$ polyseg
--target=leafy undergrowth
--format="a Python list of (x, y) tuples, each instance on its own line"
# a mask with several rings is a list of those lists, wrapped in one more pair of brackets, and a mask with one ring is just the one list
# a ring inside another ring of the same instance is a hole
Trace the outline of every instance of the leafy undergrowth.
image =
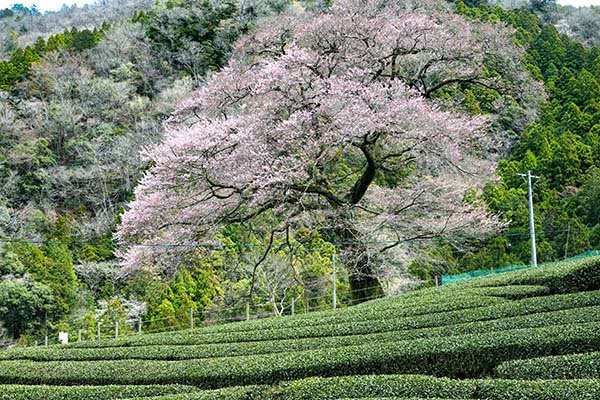
[(41, 399), (162, 399), (389, 399), (600, 399), (600, 355), (596, 352), (600, 345), (600, 257), (551, 265), (530, 271), (518, 271), (442, 287), (410, 292), (400, 296), (378, 300), (342, 310), (252, 321), (173, 333), (153, 334), (110, 340), (81, 342), (66, 346), (9, 349), (0, 353), (0, 400)]

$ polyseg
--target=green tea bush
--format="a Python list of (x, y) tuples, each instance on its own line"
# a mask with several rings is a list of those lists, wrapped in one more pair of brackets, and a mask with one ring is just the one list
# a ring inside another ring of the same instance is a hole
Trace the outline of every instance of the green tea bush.
[(193, 386), (177, 385), (124, 386), (111, 385), (101, 386), (48, 386), (44, 385), (34, 386), (12, 385), (0, 385), (0, 400), (104, 400), (121, 399), (133, 397), (143, 397), (196, 392), (199, 390)]
[(126, 400), (241, 400), (260, 399), (267, 388), (258, 386), (245, 386), (243, 387), (235, 387), (206, 391), (198, 391), (189, 393), (150, 397), (139, 397), (128, 399)]
[(551, 293), (567, 293), (596, 290), (600, 288), (600, 257), (585, 258), (549, 264), (535, 269), (524, 270), (509, 272), (502, 274), (464, 281), (450, 286), (471, 287), (499, 286), (512, 285), (538, 285), (548, 287)]
[(282, 383), (260, 398), (264, 400), (330, 400), (348, 397), (359, 399), (409, 397), (430, 398), (504, 400), (597, 400), (600, 396), (600, 380), (561, 380), (549, 381), (545, 380), (535, 381), (481, 379), (482, 380), (454, 380), (421, 376), (399, 375), (389, 375), (385, 376), (358, 376), (338, 378), (313, 378), (290, 382)]
[(373, 373), (414, 373), (463, 378), (488, 375), (501, 362), (520, 358), (579, 352), (595, 349), (600, 345), (600, 327), (597, 323), (575, 324), (477, 334), (368, 344), (307, 351), (236, 357), (178, 361), (132, 360), (100, 361), (60, 361), (56, 362), (0, 361), (0, 383), (41, 384), (190, 384), (209, 389), (227, 386), (274, 383), (279, 381), (314, 376), (324, 376)]
[(600, 399), (600, 380), (595, 379), (585, 380), (536, 380), (532, 381), (487, 379), (489, 380), (481, 380), (477, 382), (476, 398), (490, 400), (595, 400)]
[(583, 354), (575, 354), (538, 358), (511, 361), (503, 363), (496, 368), (496, 375), (500, 377), (514, 379), (563, 379), (586, 378), (600, 378), (600, 352)]
[(465, 381), (410, 375), (372, 375), (368, 376), (338, 377), (334, 378), (312, 378), (283, 383), (275, 387), (271, 392), (266, 394), (264, 398), (270, 400), (297, 400), (320, 399), (324, 400), (337, 399), (341, 397), (357, 398), (372, 397), (378, 397), (382, 398), (395, 397), (445, 398), (452, 399), (471, 398), (476, 388), (474, 381)]
[[(494, 320), (487, 320), (455, 324), (439, 327), (394, 331), (371, 334), (266, 341), (199, 345), (189, 345), (141, 346), (106, 348), (89, 348), (41, 347), (13, 349), (0, 353), (0, 359), (27, 359), (39, 361), (68, 360), (113, 360), (138, 359), (177, 360), (252, 355), (332, 348), (373, 343), (396, 342), (402, 340), (451, 336), (501, 331), (515, 329), (542, 327), (549, 325), (565, 325), (591, 322), (600, 320), (600, 306), (592, 306), (532, 314)], [(518, 306), (514, 311), (519, 312)]]
[[(449, 298), (438, 304), (418, 303), (411, 306), (404, 304), (398, 309), (392, 307), (384, 311), (377, 311), (372, 308), (349, 312), (337, 314), (333, 312), (313, 314), (310, 322), (293, 317), (275, 318), (226, 325), (215, 328), (203, 328), (178, 332), (174, 332), (125, 337), (115, 340), (105, 340), (73, 343), (68, 347), (105, 347), (128, 346), (159, 344), (193, 344), (235, 342), (307, 337), (315, 336), (309, 333), (299, 337), (301, 331), (308, 332), (313, 327), (313, 332), (320, 332), (316, 336), (326, 336), (348, 334), (339, 331), (335, 332), (326, 332), (324, 327), (330, 326), (363, 327), (362, 333), (374, 331), (368, 327), (378, 320), (389, 321), (394, 319), (424, 316), (430, 320), (433, 314), (439, 314), (459, 310), (464, 310), (497, 304), (501, 304), (506, 301), (499, 298), (463, 294), (454, 298)], [(348, 331), (349, 328), (339, 328)]]
[(219, 344), (252, 341), (269, 341), (279, 339), (293, 339), (332, 336), (354, 335), (451, 325), (461, 323), (487, 320), (563, 309), (568, 308), (600, 305), (600, 291), (580, 293), (529, 298), (517, 301), (502, 302), (492, 305), (467, 309), (462, 309), (440, 313), (427, 314), (410, 317), (390, 317), (383, 319), (374, 319), (367, 321), (350, 321), (333, 325), (328, 318), (321, 320), (315, 318), (315, 324), (311, 325), (288, 328), (266, 328), (254, 331), (239, 331), (212, 333), (206, 333), (202, 330), (192, 330), (165, 334), (143, 335), (112, 340), (81, 342), (69, 347), (109, 347), (163, 345), (194, 345), (215, 343)]
[(522, 286), (515, 285), (511, 286), (486, 287), (465, 289), (465, 292), (478, 295), (500, 297), (512, 300), (517, 300), (527, 298), (547, 295), (551, 293), (549, 288), (545, 286), (535, 285), (524, 285)]

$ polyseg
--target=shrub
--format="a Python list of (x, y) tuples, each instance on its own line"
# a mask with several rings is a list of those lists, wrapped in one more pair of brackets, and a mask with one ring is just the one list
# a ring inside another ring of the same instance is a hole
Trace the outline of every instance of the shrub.
[[(375, 320), (387, 320), (423, 316), (427, 318), (432, 318), (431, 314), (444, 313), (456, 310), (464, 310), (506, 302), (498, 298), (462, 294), (444, 298), (437, 298), (438, 303), (419, 302), (411, 303), (400, 302), (383, 309), (376, 307), (363, 308), (359, 310), (345, 309), (335, 312), (305, 314), (291, 317), (266, 319), (184, 331), (125, 337), (115, 340), (107, 340), (73, 343), (68, 347), (104, 347), (127, 346), (158, 344), (192, 344), (249, 341), (294, 338), (298, 337), (298, 329), (306, 330), (310, 327), (319, 327), (315, 330), (322, 330), (321, 326), (338, 326), (344, 324), (357, 327), (362, 326), (366, 327), (362, 332), (373, 332), (368, 328)], [(337, 333), (324, 333), (317, 336), (325, 336)]]
[(338, 399), (342, 397), (367, 398), (413, 397), (459, 399), (512, 400), (597, 400), (600, 396), (600, 380), (517, 381), (513, 380), (454, 380), (421, 376), (393, 375), (385, 376), (358, 376), (339, 378), (313, 378), (280, 384), (269, 393), (259, 399), (264, 400), (321, 400)]
[(600, 257), (585, 258), (548, 264), (544, 266), (535, 269), (515, 271), (493, 276), (486, 277), (462, 282), (451, 286), (472, 287), (498, 286), (513, 285), (538, 285), (548, 287), (551, 293), (567, 293), (596, 290), (600, 288)]
[[(372, 316), (370, 320), (351, 320), (334, 324), (329, 317), (321, 319), (316, 316), (312, 324), (304, 326), (277, 328), (276, 325), (257, 330), (222, 332), (215, 333), (202, 330), (194, 330), (164, 334), (143, 335), (135, 337), (127, 337), (116, 340), (108, 340), (77, 343), (69, 347), (105, 347), (128, 346), (169, 345), (191, 345), (215, 343), (226, 343), (283, 339), (287, 339), (364, 334), (451, 325), (463, 322), (480, 321), (563, 309), (567, 308), (600, 305), (600, 291), (530, 298), (517, 301), (503, 302), (492, 305), (457, 310), (402, 318), (390, 316), (379, 318)], [(370, 315), (365, 312), (362, 318)], [(278, 320), (271, 320), (271, 325)]]
[[(177, 360), (277, 353), (332, 348), (373, 343), (397, 342), (399, 338), (403, 340), (424, 338), (443, 337), (499, 331), (531, 327), (541, 327), (549, 325), (564, 325), (598, 321), (600, 317), (600, 306), (594, 306), (525, 315), (495, 320), (487, 320), (455, 324), (438, 327), (391, 331), (382, 333), (341, 336), (250, 342), (195, 345), (138, 346), (109, 348), (89, 348), (41, 347), (13, 349), (0, 353), (0, 359), (27, 359), (39, 361), (66, 360), (108, 360), (131, 359)], [(388, 322), (388, 329), (393, 329), (395, 321)], [(515, 306), (514, 311), (519, 312), (519, 308)], [(458, 318), (451, 322), (459, 322)]]
[(594, 349), (600, 345), (600, 326), (596, 323), (573, 325), (560, 325), (543, 328), (525, 329), (450, 337), (379, 343), (307, 351), (238, 357), (177, 361), (150, 361), (146, 360), (34, 362), (30, 361), (0, 361), (0, 383), (50, 384), (192, 384), (204, 388), (215, 388), (228, 386), (254, 384), (268, 384), (284, 380), (313, 376), (329, 376), (342, 374), (389, 373), (418, 373), (461, 378), (482, 376), (491, 373), (494, 367), (504, 361), (520, 358), (569, 353)]
[(584, 354), (575, 354), (538, 358), (511, 361), (503, 363), (496, 368), (496, 374), (500, 377), (515, 379), (562, 379), (585, 378), (600, 378), (600, 352)]
[(489, 400), (596, 400), (600, 398), (600, 380), (548, 380), (526, 381), (498, 380), (482, 380), (477, 383), (477, 398)]
[(0, 385), (0, 400), (103, 400), (120, 399), (141, 396), (155, 396), (180, 393), (188, 393), (198, 391), (198, 389), (192, 386), (178, 385), (125, 386), (108, 385), (106, 386), (46, 386)]
[(369, 397), (420, 397), (424, 398), (433, 397), (443, 397), (453, 399), (470, 398), (475, 391), (475, 385), (473, 381), (461, 381), (444, 378), (438, 378), (410, 375), (381, 375), (377, 376), (360, 376), (329, 378), (312, 378), (280, 384), (264, 397), (266, 399), (273, 400), (277, 399), (294, 400), (320, 399), (324, 400), (335, 399), (342, 397), (354, 397), (358, 398)]

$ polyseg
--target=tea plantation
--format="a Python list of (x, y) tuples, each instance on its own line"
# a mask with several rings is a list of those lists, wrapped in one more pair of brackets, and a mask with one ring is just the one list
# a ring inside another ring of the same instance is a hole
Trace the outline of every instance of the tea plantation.
[(185, 331), (124, 337), (117, 340), (86, 341), (64, 346), (14, 348), (0, 352), (0, 400), (74, 400), (143, 399), (166, 400), (219, 399), (402, 399), (575, 400), (600, 398), (600, 258), (588, 258), (462, 282), (437, 289), (416, 290), (397, 297), (381, 299), (340, 310), (252, 321)]

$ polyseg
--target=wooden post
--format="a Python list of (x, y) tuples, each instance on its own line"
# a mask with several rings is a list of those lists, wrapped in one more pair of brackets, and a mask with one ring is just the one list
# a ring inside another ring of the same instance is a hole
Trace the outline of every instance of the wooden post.
[(98, 321), (97, 326), (97, 339), (100, 340), (101, 338), (101, 323), (102, 322)]
[(291, 315), (294, 315), (295, 313), (295, 297), (292, 297), (291, 304)]
[(250, 319), (250, 306), (249, 302), (247, 303), (246, 304), (246, 320), (249, 321)]
[(193, 309), (190, 309), (190, 329), (194, 329), (194, 313)]
[(115, 322), (115, 338), (116, 340), (119, 336), (119, 324), (118, 322), (119, 321)]
[(140, 334), (142, 333), (142, 321), (141, 317), (139, 318), (138, 319), (138, 328), (137, 333)]

